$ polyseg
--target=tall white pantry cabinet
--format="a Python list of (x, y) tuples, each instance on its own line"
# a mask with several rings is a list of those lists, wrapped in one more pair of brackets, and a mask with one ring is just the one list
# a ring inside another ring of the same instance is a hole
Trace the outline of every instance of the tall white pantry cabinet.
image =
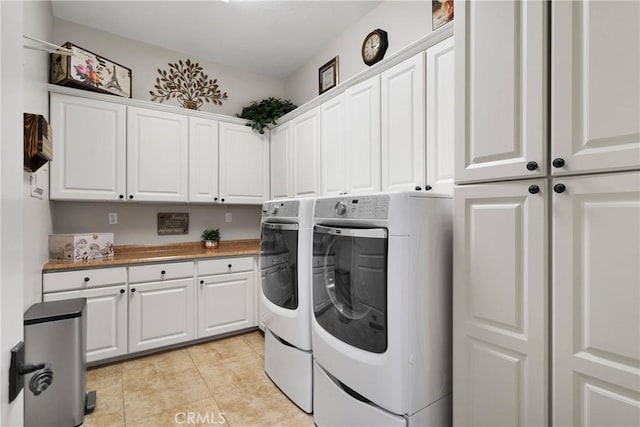
[(640, 425), (640, 2), (513, 1), (457, 2), (455, 22), (456, 64), (454, 230), (454, 425), (565, 426)]

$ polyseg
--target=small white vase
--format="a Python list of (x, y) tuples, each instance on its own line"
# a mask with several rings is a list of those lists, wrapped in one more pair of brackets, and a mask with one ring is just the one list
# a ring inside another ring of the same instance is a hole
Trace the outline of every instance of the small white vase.
[(210, 250), (217, 249), (218, 247), (218, 241), (206, 240), (204, 241), (205, 249)]

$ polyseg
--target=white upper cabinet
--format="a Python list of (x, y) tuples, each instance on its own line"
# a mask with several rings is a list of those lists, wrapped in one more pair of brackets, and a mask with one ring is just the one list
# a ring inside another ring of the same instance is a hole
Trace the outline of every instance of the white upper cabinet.
[(291, 122), (286, 122), (270, 131), (270, 169), (271, 199), (286, 198), (290, 198), (292, 193), (291, 170)]
[(251, 127), (237, 124), (220, 122), (219, 127), (219, 152), (220, 156), (219, 175), (219, 201), (225, 203), (252, 204), (260, 204), (269, 197), (269, 142), (267, 138), (253, 131)]
[(523, 177), (544, 176), (548, 170), (546, 163), (547, 149), (547, 45), (548, 41), (547, 22), (547, 2), (540, 0), (522, 1), (517, 0), (460, 2), (456, 5), (455, 30), (455, 58), (456, 68), (455, 115), (456, 127), (455, 182), (460, 183), (499, 180)]
[(581, 172), (596, 172), (640, 168), (640, 1), (556, 1), (552, 3), (551, 86), (551, 156), (554, 175)]
[(421, 53), (381, 73), (381, 140), (382, 154), (381, 158), (382, 172), (382, 191), (410, 190), (425, 185), (425, 103), (424, 54)]
[(189, 140), (188, 117), (183, 115), (133, 107), (128, 107), (127, 114), (127, 182), (128, 198), (134, 201), (153, 201), (184, 202), (188, 201), (188, 158)]
[(426, 164), (426, 183), (431, 186), (433, 191), (451, 193), (453, 189), (454, 135), (455, 126), (454, 121), (454, 38), (450, 37), (444, 41), (426, 50), (426, 145), (427, 149)]
[(291, 128), (292, 144), (291, 148), (292, 160), (292, 197), (306, 197), (319, 196), (321, 192), (321, 159), (320, 128), (321, 112), (319, 107), (314, 109), (295, 118), (291, 122)]
[(322, 104), (321, 109), (321, 123), (322, 125), (321, 134), (322, 195), (338, 195), (346, 192), (345, 142), (345, 109), (344, 94), (341, 94)]
[(126, 192), (126, 107), (118, 104), (58, 94), (51, 94), (50, 103), (50, 120), (54, 137), (53, 150), (53, 159), (51, 163), (51, 176), (50, 199), (55, 200), (123, 200)]
[(552, 299), (553, 303), (552, 324), (553, 373), (552, 378), (553, 426), (640, 426), (640, 267), (640, 172), (633, 172), (554, 179), (552, 215)]
[(365, 81), (349, 88), (345, 92), (345, 122), (346, 126), (345, 137), (345, 146), (346, 192), (351, 193), (375, 192), (381, 190), (380, 137), (380, 76), (377, 75)]
[(214, 120), (193, 117), (189, 117), (189, 202), (213, 203), (218, 200), (218, 122)]

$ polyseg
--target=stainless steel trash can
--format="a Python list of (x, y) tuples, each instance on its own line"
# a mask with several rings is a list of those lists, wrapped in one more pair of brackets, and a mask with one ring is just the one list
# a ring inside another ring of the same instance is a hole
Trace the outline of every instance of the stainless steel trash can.
[[(30, 361), (50, 362), (53, 373), (53, 382), (48, 388), (37, 395), (27, 386), (25, 390), (25, 414), (24, 419), (26, 427), (49, 426), (79, 426), (84, 422), (86, 393), (86, 298), (46, 302), (35, 304), (28, 309), (24, 316), (25, 360)], [(30, 384), (31, 377), (38, 374), (36, 372), (25, 377), (25, 385)]]

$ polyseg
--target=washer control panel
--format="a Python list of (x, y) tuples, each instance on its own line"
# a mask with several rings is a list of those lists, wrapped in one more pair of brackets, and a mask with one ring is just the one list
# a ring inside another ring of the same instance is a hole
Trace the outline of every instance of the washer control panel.
[(314, 215), (317, 218), (329, 218), (388, 219), (389, 195), (381, 195), (377, 196), (371, 195), (372, 196), (350, 197), (341, 197), (316, 200)]
[(299, 211), (300, 202), (296, 200), (288, 200), (280, 202), (276, 201), (268, 202), (263, 203), (262, 213), (262, 217), (298, 217)]

